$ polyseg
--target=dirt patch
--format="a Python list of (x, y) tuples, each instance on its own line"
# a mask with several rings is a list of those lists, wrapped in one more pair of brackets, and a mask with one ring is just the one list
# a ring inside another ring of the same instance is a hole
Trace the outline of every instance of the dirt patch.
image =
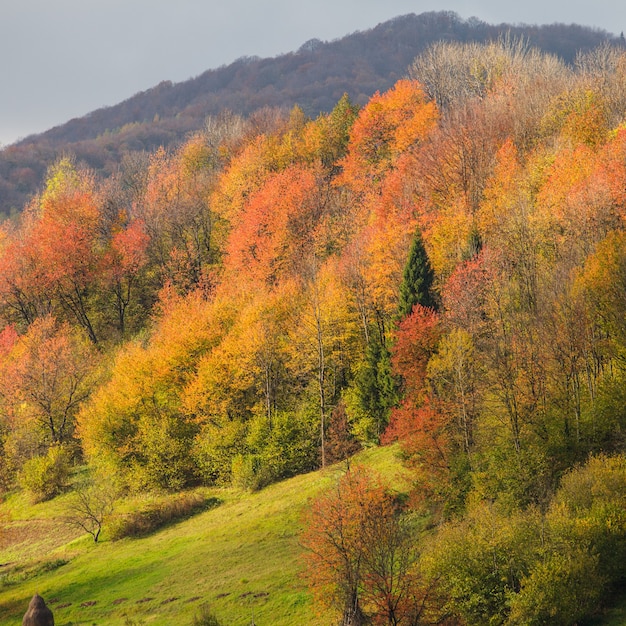
[(38, 558), (42, 554), (46, 554), (80, 536), (84, 533), (58, 520), (50, 519), (34, 519), (32, 520), (18, 520), (10, 522), (6, 525), (0, 538), (0, 560), (9, 560), (23, 562)]

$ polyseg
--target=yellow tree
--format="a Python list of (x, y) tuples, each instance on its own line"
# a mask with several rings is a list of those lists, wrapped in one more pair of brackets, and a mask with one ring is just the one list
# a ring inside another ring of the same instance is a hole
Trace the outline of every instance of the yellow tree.
[(124, 345), (114, 357), (108, 379), (82, 408), (79, 418), (79, 432), (85, 452), (93, 463), (105, 462), (118, 469), (129, 484), (135, 487), (156, 487), (176, 489), (188, 484), (196, 475), (190, 450), (199, 427), (193, 416), (184, 410), (181, 396), (185, 387), (195, 374), (200, 358), (217, 342), (221, 332), (219, 314), (211, 316), (215, 310), (205, 299), (201, 292), (195, 291), (184, 297), (176, 295), (171, 288), (161, 299), (159, 316), (147, 341), (132, 341)]
[(307, 272), (304, 276), (292, 315), (292, 323), (289, 335), (290, 367), (296, 377), (313, 384), (316, 391), (319, 422), (321, 465), (326, 465), (326, 454), (325, 445), (329, 414), (332, 404), (336, 399), (350, 361), (350, 356), (358, 326), (358, 319), (348, 310), (346, 293), (338, 280), (336, 264), (332, 258), (320, 266), (317, 258), (310, 256), (307, 260)]

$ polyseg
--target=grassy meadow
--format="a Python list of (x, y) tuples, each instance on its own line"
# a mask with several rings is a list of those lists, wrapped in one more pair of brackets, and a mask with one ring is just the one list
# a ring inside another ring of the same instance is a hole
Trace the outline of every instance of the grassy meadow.
[[(332, 616), (316, 614), (301, 576), (300, 548), (298, 538), (302, 512), (312, 498), (336, 479), (343, 468), (339, 465), (325, 470), (295, 477), (255, 493), (247, 493), (231, 489), (202, 490), (208, 498), (219, 498), (217, 506), (142, 538), (110, 541), (105, 527), (99, 544), (62, 522), (67, 496), (61, 496), (49, 502), (31, 505), (19, 494), (9, 496), (0, 509), (9, 520), (0, 542), (0, 626), (19, 624), (33, 593), (40, 593), (53, 610), (57, 626), (151, 624), (156, 625), (191, 624), (203, 604), (208, 604), (223, 624), (235, 626), (251, 624), (280, 626), (297, 624), (326, 625), (333, 621)], [(361, 453), (357, 460), (371, 466), (390, 479), (401, 481), (401, 468), (393, 448), (378, 448)], [(128, 510), (146, 503), (137, 498), (119, 503), (118, 510)]]
[[(191, 625), (206, 604), (224, 626), (291, 626), (295, 625), (330, 626), (337, 617), (315, 610), (301, 575), (299, 533), (303, 511), (315, 496), (334, 483), (346, 466), (340, 465), (298, 476), (251, 494), (234, 489), (199, 489), (207, 501), (220, 503), (205, 511), (141, 538), (110, 540), (106, 525), (99, 543), (63, 522), (69, 496), (65, 495), (48, 502), (31, 505), (22, 493), (11, 494), (0, 506), (4, 527), (0, 540), (0, 626), (19, 624), (33, 594), (40, 593), (54, 612), (56, 626)], [(365, 450), (352, 461), (373, 467), (401, 490), (406, 486), (395, 446)], [(606, 612), (593, 626), (626, 626), (626, 600)], [(116, 505), (116, 515), (159, 502), (158, 495), (130, 496)]]

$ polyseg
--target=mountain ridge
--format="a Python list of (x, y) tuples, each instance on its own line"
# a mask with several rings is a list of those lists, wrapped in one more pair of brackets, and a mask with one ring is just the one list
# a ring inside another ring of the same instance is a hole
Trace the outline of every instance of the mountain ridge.
[(618, 43), (623, 40), (603, 30), (574, 25), (554, 24), (541, 26), (500, 24), (491, 25), (476, 18), (463, 19), (451, 10), (399, 16), (365, 31), (357, 31), (332, 41), (308, 40), (296, 51), (266, 58), (245, 57), (181, 82), (164, 81), (117, 104), (100, 108), (41, 133), (27, 137), (0, 151), (0, 210), (7, 215), (20, 209), (41, 185), (48, 167), (63, 154), (73, 153), (78, 160), (106, 175), (110, 176), (126, 153), (173, 146), (191, 132), (199, 130), (207, 117), (228, 110), (241, 115), (248, 115), (266, 107), (291, 108), (298, 104), (309, 117), (329, 111), (346, 92), (357, 105), (364, 105), (376, 91), (385, 91), (406, 73), (407, 67), (420, 52), (436, 41), (488, 41), (507, 34), (526, 39), (530, 45), (559, 56), (569, 63), (573, 62), (577, 52), (591, 49), (604, 42)]

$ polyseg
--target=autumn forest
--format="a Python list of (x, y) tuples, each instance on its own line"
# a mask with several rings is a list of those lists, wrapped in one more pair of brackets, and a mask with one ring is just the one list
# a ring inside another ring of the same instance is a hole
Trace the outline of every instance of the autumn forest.
[[(0, 486), (6, 493), (21, 490), (35, 501), (47, 501), (66, 491), (78, 467), (94, 490), (114, 485), (118, 493), (174, 493), (205, 484), (257, 491), (279, 481), (341, 462), (346, 469), (336, 486), (315, 500), (300, 524), (304, 574), (314, 602), (334, 612), (337, 623), (394, 625), (575, 624), (595, 617), (615, 600), (626, 574), (626, 52), (608, 44), (581, 55), (570, 65), (517, 39), (504, 37), (493, 43), (437, 43), (417, 57), (403, 79), (359, 108), (345, 95), (330, 112), (311, 119), (297, 106), (288, 113), (266, 107), (245, 117), (227, 111), (207, 118), (203, 128), (175, 148), (126, 155), (113, 175), (105, 178), (68, 156), (50, 166), (44, 187), (0, 232)], [(349, 460), (355, 453), (376, 446), (396, 446), (409, 484), (400, 494), (385, 477)]]

